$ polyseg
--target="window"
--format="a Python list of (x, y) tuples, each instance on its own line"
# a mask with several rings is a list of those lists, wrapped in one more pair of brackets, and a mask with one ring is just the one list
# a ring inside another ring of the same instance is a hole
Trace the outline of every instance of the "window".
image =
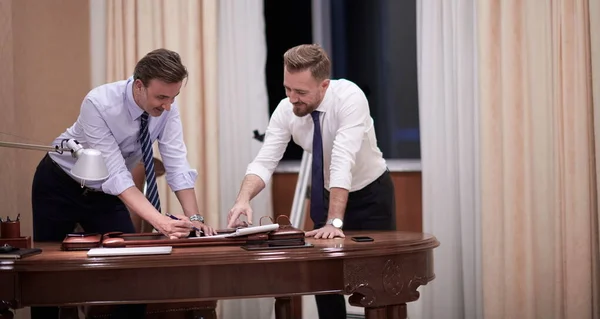
[[(264, 7), (267, 50), (266, 73), (267, 89), (268, 93), (270, 114), (271, 115), (281, 100), (286, 97), (283, 85), (283, 54), (290, 48), (297, 45), (308, 43), (312, 43), (312, 12), (311, 1), (307, 0), (264, 0)], [(283, 160), (300, 160), (304, 151), (291, 140), (282, 159)], [(264, 133), (264, 127), (259, 133)]]

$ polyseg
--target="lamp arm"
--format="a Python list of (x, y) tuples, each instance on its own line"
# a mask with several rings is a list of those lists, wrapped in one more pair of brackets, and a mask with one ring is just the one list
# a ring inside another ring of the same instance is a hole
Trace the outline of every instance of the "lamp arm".
[[(50, 146), (31, 144), (6, 142), (0, 141), (0, 147), (17, 148), (21, 149), (25, 149), (45, 151), (55, 151), (61, 153), (64, 151), (69, 151), (73, 153), (73, 156), (76, 156), (83, 148), (76, 140), (70, 139), (62, 142), (60, 146)], [(66, 142), (67, 146), (62, 145)]]
[(85, 181), (104, 181), (110, 176), (108, 169), (100, 151), (93, 149), (84, 149), (78, 141), (73, 139), (63, 139), (60, 143), (60, 145), (50, 146), (31, 144), (7, 142), (0, 141), (0, 147), (17, 148), (23, 149), (38, 150), (49, 152), (56, 152), (61, 154), (65, 151), (69, 151), (74, 158), (76, 158), (75, 164), (70, 169), (70, 173), (79, 180), (80, 178), (83, 188)]

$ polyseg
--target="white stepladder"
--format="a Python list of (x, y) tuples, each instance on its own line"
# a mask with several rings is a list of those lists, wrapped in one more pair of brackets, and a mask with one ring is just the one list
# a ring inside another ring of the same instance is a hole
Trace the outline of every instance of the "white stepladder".
[(290, 214), (290, 221), (293, 226), (302, 230), (304, 226), (306, 207), (305, 206), (307, 196), (307, 192), (310, 188), (310, 178), (312, 158), (312, 153), (304, 151), (302, 156), (294, 197)]

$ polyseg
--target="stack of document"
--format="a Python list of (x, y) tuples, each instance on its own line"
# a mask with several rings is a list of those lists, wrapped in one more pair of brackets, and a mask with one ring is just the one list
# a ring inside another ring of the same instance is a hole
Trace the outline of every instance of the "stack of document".
[[(172, 246), (156, 246), (152, 247), (136, 247), (114, 248), (92, 248), (87, 253), (87, 257), (127, 256), (150, 255), (160, 255), (171, 254), (172, 250)], [(279, 229), (279, 224), (269, 224), (267, 225), (255, 226), (236, 229), (236, 231), (231, 233), (214, 235), (215, 236), (189, 237), (188, 239), (198, 240), (214, 238), (221, 238), (236, 237), (272, 231)]]
[(249, 227), (239, 228), (234, 232), (225, 234), (219, 234), (211, 236), (194, 237), (190, 237), (190, 239), (195, 239), (218, 238), (223, 238), (236, 237), (253, 234), (267, 232), (276, 230), (279, 228), (279, 224), (267, 224), (269, 225), (253, 226)]

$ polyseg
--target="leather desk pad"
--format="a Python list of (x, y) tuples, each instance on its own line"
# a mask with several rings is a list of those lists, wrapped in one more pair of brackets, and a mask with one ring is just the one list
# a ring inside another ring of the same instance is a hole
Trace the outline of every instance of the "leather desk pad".
[[(62, 241), (61, 250), (87, 250), (92, 248), (101, 247), (111, 248), (122, 247), (166, 246), (179, 247), (221, 246), (226, 245), (249, 246), (269, 246), (286, 247), (301, 246), (305, 245), (305, 235), (303, 231), (292, 226), (288, 218), (288, 224), (280, 223), (278, 229), (274, 231), (235, 237), (215, 237), (209, 236), (195, 237), (195, 232), (190, 233), (190, 237), (177, 239), (170, 239), (159, 233), (133, 233), (111, 232), (102, 235), (98, 234), (90, 234), (78, 236), (68, 236)], [(218, 234), (234, 233), (235, 229), (216, 230)], [(282, 215), (277, 218), (277, 221), (284, 217), (288, 216)]]

